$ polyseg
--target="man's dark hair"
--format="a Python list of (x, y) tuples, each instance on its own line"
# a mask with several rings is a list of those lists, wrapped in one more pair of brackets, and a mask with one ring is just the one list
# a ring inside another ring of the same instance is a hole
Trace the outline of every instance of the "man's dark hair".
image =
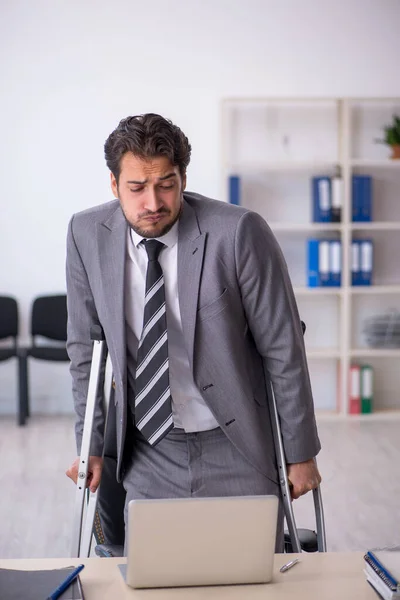
[(142, 115), (131, 116), (121, 120), (118, 126), (110, 135), (106, 141), (104, 147), (106, 163), (118, 182), (121, 168), (121, 159), (126, 152), (131, 152), (136, 156), (143, 159), (149, 159), (162, 156), (167, 157), (173, 166), (178, 166), (181, 176), (185, 174), (188, 165), (190, 161), (191, 147), (188, 139), (180, 129), (169, 120), (157, 114), (150, 113)]

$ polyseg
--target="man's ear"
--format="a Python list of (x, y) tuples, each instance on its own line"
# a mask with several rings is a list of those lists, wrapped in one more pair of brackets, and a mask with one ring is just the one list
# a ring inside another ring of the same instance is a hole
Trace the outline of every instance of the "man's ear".
[(118, 199), (119, 197), (118, 188), (118, 184), (116, 179), (113, 173), (111, 171), (110, 174), (111, 187), (114, 197)]
[(182, 193), (186, 188), (187, 180), (186, 171), (182, 177)]

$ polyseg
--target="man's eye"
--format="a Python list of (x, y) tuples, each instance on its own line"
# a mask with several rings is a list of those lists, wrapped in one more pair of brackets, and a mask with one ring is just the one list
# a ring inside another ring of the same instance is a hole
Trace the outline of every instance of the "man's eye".
[(131, 192), (134, 193), (138, 193), (142, 191), (144, 189), (142, 188), (138, 188), (134, 189), (130, 189)]
[(161, 189), (165, 190), (169, 190), (173, 188), (174, 186), (174, 184), (170, 184), (168, 185), (164, 185), (160, 186), (161, 188)]

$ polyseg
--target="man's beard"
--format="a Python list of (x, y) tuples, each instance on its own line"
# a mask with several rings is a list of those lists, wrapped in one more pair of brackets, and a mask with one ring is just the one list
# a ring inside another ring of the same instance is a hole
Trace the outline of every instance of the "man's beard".
[[(144, 238), (148, 239), (161, 237), (170, 231), (170, 230), (180, 217), (182, 212), (183, 205), (181, 205), (180, 209), (176, 216), (173, 220), (166, 223), (161, 229), (149, 230), (141, 227), (135, 223), (132, 223), (127, 217), (121, 205), (123, 213), (128, 224), (137, 234)], [(142, 218), (148, 216), (155, 216), (161, 214), (170, 214), (170, 210), (163, 208), (155, 212), (148, 211), (142, 214), (139, 218)]]

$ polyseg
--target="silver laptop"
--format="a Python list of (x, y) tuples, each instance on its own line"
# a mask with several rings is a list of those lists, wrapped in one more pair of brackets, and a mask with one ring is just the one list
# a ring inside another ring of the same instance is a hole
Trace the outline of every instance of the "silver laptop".
[(127, 565), (119, 565), (128, 585), (137, 588), (216, 585), (223, 584), (265, 583), (271, 581), (275, 548), (278, 506), (278, 499), (274, 496), (250, 496), (242, 497), (170, 499), (160, 500), (133, 500), (128, 505), (128, 542)]

